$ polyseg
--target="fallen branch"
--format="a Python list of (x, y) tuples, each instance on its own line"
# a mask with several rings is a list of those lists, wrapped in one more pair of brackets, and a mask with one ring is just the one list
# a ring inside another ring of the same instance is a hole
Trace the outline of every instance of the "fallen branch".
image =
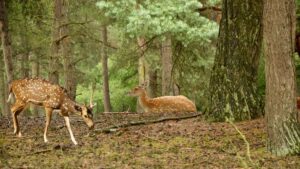
[(44, 149), (46, 150), (41, 150), (37, 151), (27, 154), (28, 155), (34, 155), (48, 152), (52, 151), (54, 149)]
[(151, 124), (164, 122), (166, 121), (177, 120), (181, 120), (193, 118), (197, 117), (201, 115), (202, 115), (202, 113), (198, 113), (196, 114), (190, 115), (179, 117), (165, 117), (158, 119), (153, 120), (135, 121), (130, 121), (127, 123), (113, 125), (109, 127), (105, 128), (103, 128), (95, 129), (94, 132), (98, 133), (105, 132), (103, 133), (108, 133), (113, 132), (120, 128), (125, 128), (133, 126), (143, 125), (147, 125)]
[(127, 112), (103, 112), (103, 114), (140, 114), (137, 112), (131, 112), (125, 111)]

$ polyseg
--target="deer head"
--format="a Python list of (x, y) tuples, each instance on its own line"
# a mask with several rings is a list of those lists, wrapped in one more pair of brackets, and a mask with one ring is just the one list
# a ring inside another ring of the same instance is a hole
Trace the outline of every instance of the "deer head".
[(136, 97), (141, 96), (145, 94), (146, 94), (146, 90), (145, 90), (147, 86), (148, 82), (149, 81), (145, 81), (145, 82), (138, 86), (137, 86), (134, 88), (129, 92), (128, 91), (128, 96), (134, 96)]
[(90, 128), (88, 129), (92, 129), (94, 128), (93, 115), (92, 113), (93, 107), (84, 105), (80, 106), (81, 105), (75, 105), (75, 108), (77, 112), (78, 110), (78, 114), (82, 117), (84, 121), (87, 125)]
[(142, 95), (145, 94), (145, 90), (143, 86), (138, 86), (134, 88), (129, 92), (128, 91), (128, 96), (133, 96), (137, 97)]

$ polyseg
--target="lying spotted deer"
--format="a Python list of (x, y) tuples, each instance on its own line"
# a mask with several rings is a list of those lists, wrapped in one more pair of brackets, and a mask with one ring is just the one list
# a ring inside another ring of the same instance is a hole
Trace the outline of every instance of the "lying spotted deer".
[(141, 106), (145, 112), (159, 113), (168, 112), (197, 112), (196, 107), (194, 103), (186, 97), (181, 95), (177, 96), (165, 96), (154, 98), (149, 98), (147, 94), (145, 89), (144, 86), (138, 86), (134, 88), (127, 95), (139, 97), (139, 102)]
[(69, 117), (69, 113), (74, 113), (80, 115), (91, 130), (94, 127), (92, 110), (93, 106), (91, 102), (89, 106), (81, 105), (70, 99), (67, 94), (65, 89), (57, 85), (51, 83), (45, 80), (37, 78), (29, 79), (28, 78), (24, 79), (16, 80), (10, 83), (10, 86), (8, 103), (14, 95), (15, 99), (15, 103), (12, 105), (11, 110), (13, 118), (14, 130), (14, 134), (20, 137), (22, 136), (21, 134), (17, 116), (26, 108), (29, 103), (45, 107), (46, 117), (46, 124), (44, 132), (44, 141), (48, 143), (47, 135), (47, 131), (50, 123), (53, 110), (59, 110), (61, 115), (64, 117), (66, 125), (71, 137), (72, 142), (76, 145), (78, 145), (73, 135), (70, 124)]

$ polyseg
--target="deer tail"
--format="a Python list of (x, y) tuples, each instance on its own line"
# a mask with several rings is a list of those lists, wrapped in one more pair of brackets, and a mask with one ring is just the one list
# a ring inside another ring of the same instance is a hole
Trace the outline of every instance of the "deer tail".
[(12, 88), (11, 84), (9, 84), (9, 95), (7, 101), (8, 104), (12, 99), (13, 95)]

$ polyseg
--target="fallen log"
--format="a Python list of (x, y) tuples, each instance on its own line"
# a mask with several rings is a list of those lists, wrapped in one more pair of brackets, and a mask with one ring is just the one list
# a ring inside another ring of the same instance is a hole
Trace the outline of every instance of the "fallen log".
[(117, 131), (120, 128), (125, 128), (133, 126), (143, 125), (147, 125), (157, 123), (166, 122), (164, 121), (181, 120), (188, 119), (197, 117), (201, 115), (202, 115), (202, 113), (198, 113), (196, 114), (179, 117), (165, 117), (157, 119), (152, 120), (134, 121), (130, 121), (126, 123), (118, 124), (114, 125), (104, 128), (94, 129), (93, 132), (100, 133), (104, 132), (105, 133), (109, 133)]

